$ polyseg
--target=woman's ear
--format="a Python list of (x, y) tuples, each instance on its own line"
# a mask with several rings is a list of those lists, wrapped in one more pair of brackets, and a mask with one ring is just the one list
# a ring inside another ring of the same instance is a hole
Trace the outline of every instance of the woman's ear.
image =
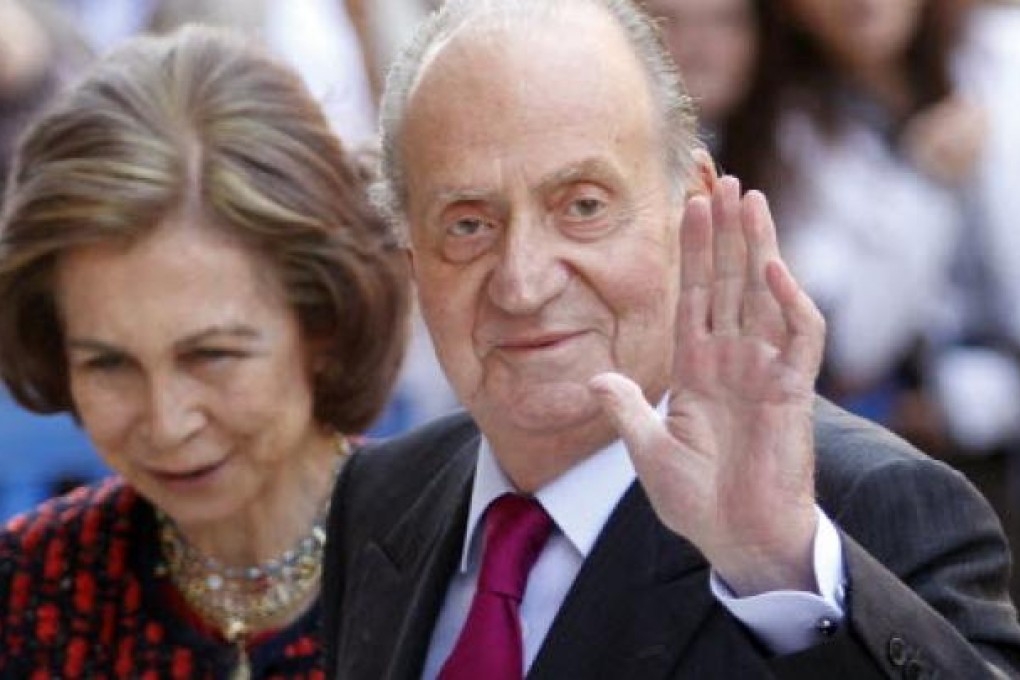
[(718, 175), (714, 161), (707, 150), (700, 147), (692, 151), (692, 156), (695, 166), (687, 191), (687, 198), (698, 195), (712, 195), (718, 180)]

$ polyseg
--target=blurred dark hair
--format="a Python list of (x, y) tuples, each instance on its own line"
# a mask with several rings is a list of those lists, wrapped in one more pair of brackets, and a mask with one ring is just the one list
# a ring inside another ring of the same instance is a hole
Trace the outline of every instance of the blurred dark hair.
[[(841, 130), (843, 122), (838, 94), (845, 81), (817, 40), (795, 24), (783, 2), (775, 0), (754, 0), (759, 36), (759, 55), (747, 97), (727, 119), (719, 131), (720, 142), (716, 157), (725, 172), (739, 176), (746, 187), (764, 190), (772, 198), (782, 201), (783, 187), (796, 180), (793, 170), (782, 157), (778, 145), (778, 128), (782, 113), (792, 107), (806, 113), (826, 136), (835, 137)], [(965, 3), (960, 0), (924, 0), (918, 27), (906, 51), (906, 63), (910, 87), (910, 107), (898, 124), (902, 124), (912, 115), (950, 94), (952, 87), (949, 70), (950, 57), (960, 37)]]

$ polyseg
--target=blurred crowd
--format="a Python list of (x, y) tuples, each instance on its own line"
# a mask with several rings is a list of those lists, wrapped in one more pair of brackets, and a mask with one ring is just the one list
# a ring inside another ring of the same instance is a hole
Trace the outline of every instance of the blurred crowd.
[[(882, 423), (968, 474), (988, 496), (1014, 537), (1020, 517), (1020, 230), (1013, 223), (1020, 210), (1020, 21), (1020, 3), (1003, 0), (647, 0), (700, 112), (703, 136), (722, 170), (767, 193), (778, 222), (786, 258), (828, 318), (828, 353), (819, 391), (850, 409)], [(348, 148), (371, 153), (379, 87), (395, 51), (436, 0), (0, 0), (0, 185), (19, 129), (95, 56), (133, 33), (166, 31), (188, 22), (228, 25), (256, 35), (302, 74)], [(0, 392), (0, 520), (69, 484), (105, 473), (71, 419), (28, 415)], [(409, 357), (392, 403), (372, 433), (391, 434), (456, 407), (456, 402), (435, 363), (426, 333), (417, 320)]]

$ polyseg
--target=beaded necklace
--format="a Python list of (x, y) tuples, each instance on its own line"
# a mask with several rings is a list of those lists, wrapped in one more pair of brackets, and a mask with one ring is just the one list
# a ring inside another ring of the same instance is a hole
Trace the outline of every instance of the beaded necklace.
[[(322, 560), (326, 537), (325, 526), (331, 493), (326, 496), (309, 531), (298, 539), (292, 548), (257, 565), (242, 567), (229, 566), (214, 558), (201, 553), (190, 544), (170, 518), (158, 509), (159, 538), (166, 567), (171, 579), (190, 607), (220, 630), (227, 642), (236, 646), (238, 654), (238, 664), (231, 676), (236, 680), (248, 680), (251, 670), (246, 644), (252, 632), (262, 630), (289, 618), (308, 603), (320, 585), (322, 573)], [(350, 452), (346, 439), (338, 437), (338, 448), (343, 459)]]

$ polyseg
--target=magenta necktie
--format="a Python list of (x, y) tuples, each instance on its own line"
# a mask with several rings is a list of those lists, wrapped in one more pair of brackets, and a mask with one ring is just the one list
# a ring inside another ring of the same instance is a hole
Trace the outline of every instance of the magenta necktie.
[(519, 610), (529, 573), (551, 532), (552, 520), (536, 500), (518, 495), (506, 494), (493, 501), (487, 512), (484, 549), (477, 588), (464, 626), (453, 650), (439, 673), (438, 680), (521, 680), (523, 673), (523, 647), (520, 624)]

